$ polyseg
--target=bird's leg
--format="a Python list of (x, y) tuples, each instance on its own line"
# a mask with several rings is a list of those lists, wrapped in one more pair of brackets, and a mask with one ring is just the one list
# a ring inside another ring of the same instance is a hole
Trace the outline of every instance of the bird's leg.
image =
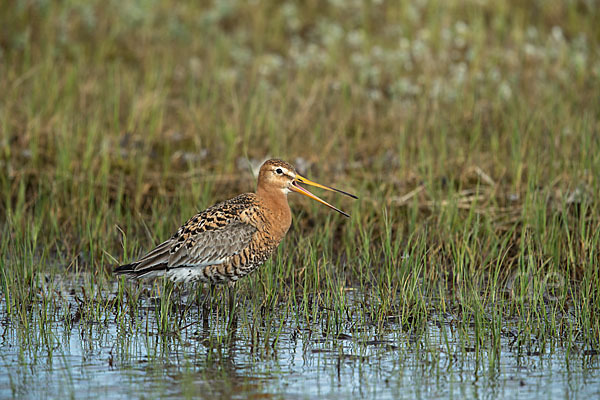
[(203, 287), (204, 300), (203, 298), (202, 304), (203, 312), (202, 311), (203, 321), (203, 327), (206, 332), (209, 326), (208, 322), (209, 322), (210, 311), (211, 307), (209, 307), (209, 302), (212, 306), (212, 298), (214, 291), (215, 285), (211, 283), (208, 289), (208, 294), (206, 294), (206, 289), (207, 288)]
[(236, 314), (235, 314), (237, 302), (236, 300), (236, 296), (235, 281), (231, 281), (226, 285), (228, 286), (229, 308), (229, 313), (228, 328), (235, 326), (236, 320)]

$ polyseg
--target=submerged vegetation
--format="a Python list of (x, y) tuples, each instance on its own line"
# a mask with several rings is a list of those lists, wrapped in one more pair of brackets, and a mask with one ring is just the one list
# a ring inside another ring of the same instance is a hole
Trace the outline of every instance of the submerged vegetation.
[[(75, 329), (92, 355), (99, 342), (112, 340), (109, 367), (128, 365), (131, 354), (147, 354), (157, 366), (173, 363), (165, 346), (185, 346), (193, 339), (216, 356), (203, 363), (221, 363), (237, 339), (250, 345), (251, 361), (277, 359), (278, 340), (302, 340), (317, 355), (321, 344), (343, 361), (360, 360), (375, 347), (400, 365), (411, 348), (426, 352), (410, 362), (438, 366), (441, 358), (476, 361), (470, 367), (493, 372), (506, 351), (521, 357), (561, 353), (565, 357), (587, 357), (597, 364), (600, 347), (600, 213), (598, 200), (600, 168), (600, 11), (592, 1), (353, 1), (217, 1), (203, 6), (173, 1), (12, 1), (0, 3), (0, 317), (4, 334), (23, 359), (49, 357)], [(110, 273), (115, 264), (132, 260), (173, 233), (193, 213), (255, 186), (254, 171), (267, 156), (289, 160), (304, 175), (359, 194), (360, 202), (332, 199), (352, 215), (350, 220), (292, 194), (293, 226), (272, 260), (237, 285), (238, 319), (229, 319), (225, 290), (177, 287), (160, 281), (137, 286), (117, 279)], [(207, 380), (221, 383), (232, 377), (221, 364)], [(20, 393), (18, 373), (10, 378), (12, 394)], [(339, 342), (362, 349), (350, 357)], [(440, 342), (431, 342), (431, 329), (436, 330)], [(181, 359), (181, 369), (195, 369)]]

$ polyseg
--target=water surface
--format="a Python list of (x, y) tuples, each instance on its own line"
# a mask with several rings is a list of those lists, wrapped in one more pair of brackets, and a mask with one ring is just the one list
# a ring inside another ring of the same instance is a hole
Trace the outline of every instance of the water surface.
[[(9, 316), (4, 295), (0, 304), (0, 398), (177, 398), (194, 397), (315, 399), (366, 398), (394, 399), (479, 398), (600, 398), (600, 364), (597, 352), (575, 347), (568, 350), (555, 344), (528, 348), (515, 345), (516, 334), (508, 321), (500, 339), (500, 352), (483, 342), (479, 348), (468, 340), (470, 332), (459, 334), (451, 314), (433, 313), (423, 328), (416, 331), (391, 320), (385, 327), (359, 326), (351, 319), (338, 324), (339, 332), (326, 331), (324, 321), (303, 321), (293, 309), (277, 305), (268, 309), (271, 318), (262, 318), (244, 304), (237, 305), (237, 322), (231, 323), (218, 307), (205, 309), (184, 296), (181, 307), (189, 306), (180, 324), (183, 329), (161, 335), (158, 320), (161, 312), (154, 302), (141, 297), (139, 313), (128, 318), (118, 317), (115, 309), (106, 308), (93, 311), (98, 320), (91, 321), (77, 316), (77, 307), (87, 304), (72, 287), (57, 295), (64, 303), (49, 304), (47, 299), (32, 307), (27, 324)], [(44, 309), (55, 311), (44, 317)], [(72, 318), (69, 325), (64, 318)]]

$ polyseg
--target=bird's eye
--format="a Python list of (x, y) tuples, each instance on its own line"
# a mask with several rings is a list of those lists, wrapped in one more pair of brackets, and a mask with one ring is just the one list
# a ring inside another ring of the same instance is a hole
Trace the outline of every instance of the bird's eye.
[(280, 168), (277, 168), (276, 171), (277, 174), (282, 174), (283, 172), (284, 171)]

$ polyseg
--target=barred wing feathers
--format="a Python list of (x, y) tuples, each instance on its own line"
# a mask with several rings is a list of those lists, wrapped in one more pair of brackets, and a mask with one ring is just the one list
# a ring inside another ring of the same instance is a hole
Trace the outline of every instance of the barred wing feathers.
[(128, 275), (137, 277), (159, 275), (172, 269), (185, 267), (190, 268), (221, 264), (231, 257), (239, 253), (250, 244), (253, 234), (258, 230), (254, 226), (242, 221), (241, 216), (244, 210), (253, 206), (254, 195), (250, 194), (245, 194), (214, 206), (196, 215), (186, 222), (171, 238), (164, 242), (135, 262), (117, 267), (115, 273)]

